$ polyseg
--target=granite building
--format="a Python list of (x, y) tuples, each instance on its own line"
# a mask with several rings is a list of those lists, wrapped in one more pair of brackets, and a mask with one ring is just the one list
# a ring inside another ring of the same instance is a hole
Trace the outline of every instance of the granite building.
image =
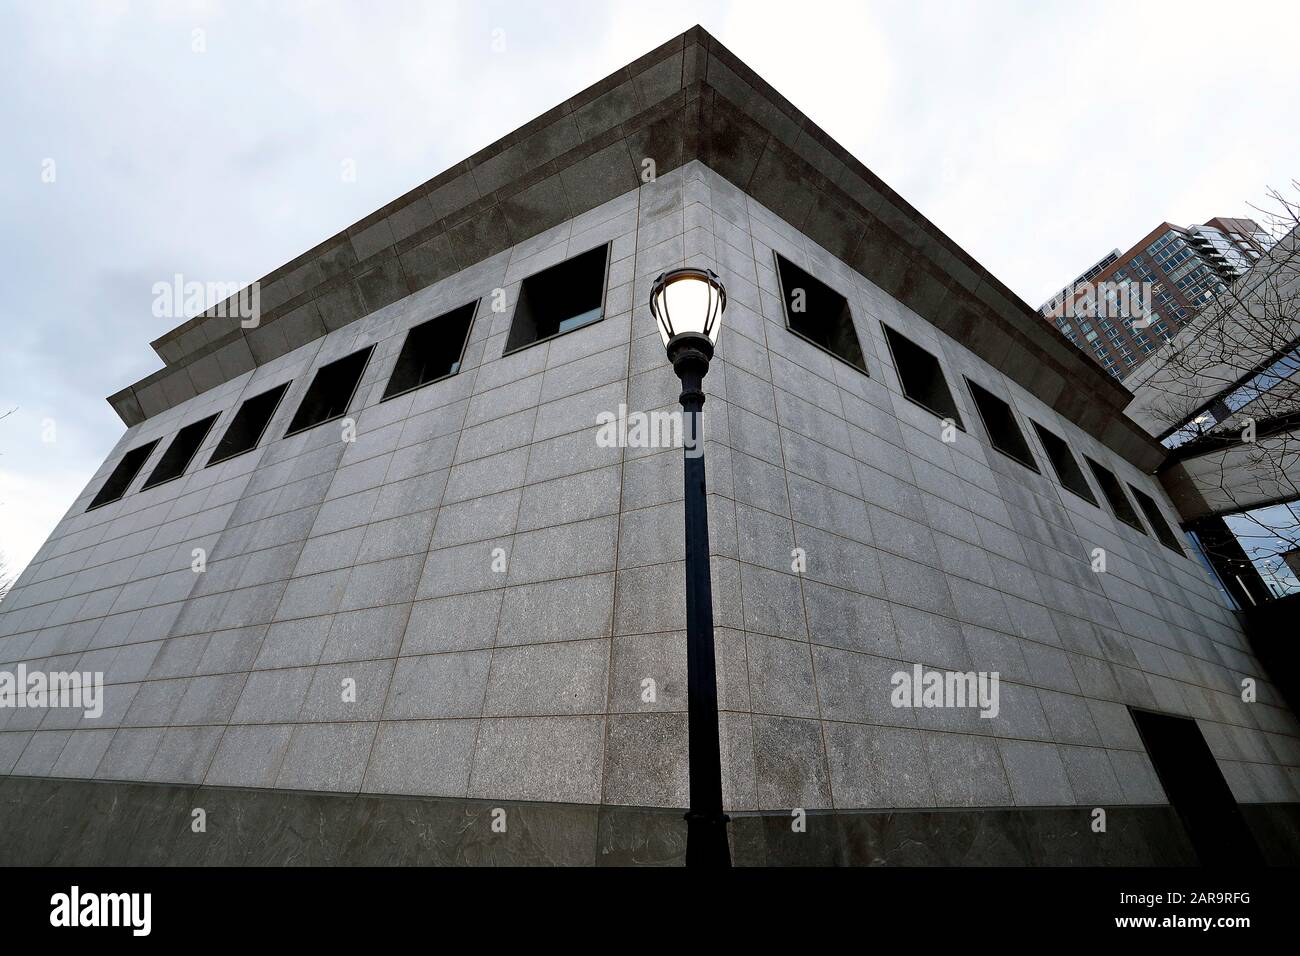
[[(704, 411), (725, 797), (736, 863), (1192, 863), (1203, 852), (1180, 818), (1174, 769), (1230, 794), (1231, 813), (1272, 859), (1295, 859), (1300, 727), (1258, 665), (1240, 625), (1176, 532), (1180, 520), (1153, 474), (1166, 450), (1124, 414), (1128, 392), (706, 32), (695, 27), (263, 278), (257, 326), (212, 310), (153, 342), (164, 368), (109, 398), (128, 429), (0, 607), (0, 671), (103, 673), (103, 714), (65, 708), (0, 708), (0, 862), (337, 863), (661, 863), (681, 860), (687, 775), (681, 449), (597, 442), (598, 415), (675, 409), (679, 388), (648, 310), (649, 285), (663, 270), (688, 263), (714, 269), (729, 297)], [(895, 707), (893, 676), (923, 669), (999, 674), (997, 716), (962, 707)], [(1203, 744), (1205, 761), (1170, 762), (1161, 714)]]

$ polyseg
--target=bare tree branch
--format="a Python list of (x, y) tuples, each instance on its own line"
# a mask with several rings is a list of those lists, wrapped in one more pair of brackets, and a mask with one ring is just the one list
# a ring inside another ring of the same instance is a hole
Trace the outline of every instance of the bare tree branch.
[(1136, 389), (1146, 420), (1182, 440), (1179, 455), (1194, 470), (1198, 487), (1217, 513), (1246, 512), (1231, 521), (1249, 556), (1285, 573), (1279, 556), (1300, 542), (1300, 509), (1279, 505), (1263, 515), (1253, 510), (1300, 497), (1296, 481), (1300, 473), (1300, 181), (1292, 181), (1287, 192), (1270, 187), (1266, 206), (1253, 206), (1261, 225), (1276, 241), (1271, 251), (1208, 303), (1184, 329), (1151, 359), (1151, 372), (1139, 373)]

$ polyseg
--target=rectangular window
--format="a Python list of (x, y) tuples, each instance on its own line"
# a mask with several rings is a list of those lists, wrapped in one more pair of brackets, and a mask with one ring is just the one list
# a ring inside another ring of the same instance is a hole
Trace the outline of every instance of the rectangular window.
[(243, 402), (206, 465), (209, 467), (255, 448), (276, 410), (290, 383), (285, 383)]
[(129, 451), (124, 455), (89, 505), (86, 510), (92, 510), (117, 500), (122, 497), (151, 454), (158, 442), (157, 439)]
[(883, 328), (905, 397), (940, 417), (950, 418), (960, 427), (964, 428), (938, 359), (932, 354), (882, 323)]
[(791, 331), (867, 374), (866, 363), (855, 328), (847, 299), (842, 295), (779, 254), (774, 252), (787, 326)]
[(1114, 473), (1087, 456), (1084, 456), (1098, 484), (1116, 516), (1122, 521), (1145, 534), (1146, 531), (1133, 507)]
[(1148, 525), (1154, 532), (1158, 540), (1167, 547), (1181, 555), (1185, 555), (1177, 536), (1169, 525), (1159, 507), (1154, 499), (1130, 483), (1129, 488), (1147, 520)]
[(142, 491), (181, 476), (186, 469), (219, 416), (213, 415), (182, 428), (173, 439), (162, 456), (159, 463), (144, 484)]
[(323, 423), (339, 418), (345, 413), (352, 399), (374, 345), (319, 367), (285, 433), (286, 437)]
[(1062, 486), (1096, 506), (1097, 501), (1083, 473), (1066, 441), (1037, 423), (1032, 422), (1035, 431)]
[(604, 296), (610, 244), (604, 244), (523, 279), (504, 355), (555, 336), (593, 323), (603, 318)]
[(1035, 472), (1039, 470), (1010, 405), (1004, 400), (967, 378), (966, 382), (993, 447)]
[(457, 373), (460, 369), (463, 354), (478, 303), (477, 299), (452, 311), (418, 325), (409, 330), (383, 395), (383, 401)]

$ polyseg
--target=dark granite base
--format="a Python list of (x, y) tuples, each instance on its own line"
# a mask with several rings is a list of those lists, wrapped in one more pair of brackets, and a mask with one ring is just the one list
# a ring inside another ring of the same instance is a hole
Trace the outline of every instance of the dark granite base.
[[(232, 789), (0, 776), (0, 865), (602, 865), (681, 865), (685, 847), (685, 825), (679, 810)], [(811, 812), (805, 833), (792, 832), (788, 814), (735, 814), (730, 833), (736, 865), (999, 865), (1172, 866), (1195, 865), (1196, 860), (1177, 818), (1170, 807), (1116, 807), (1109, 810), (1107, 834), (1090, 830), (1090, 808)], [(1300, 804), (1251, 805), (1242, 808), (1271, 864), (1300, 863)], [(206, 811), (206, 833), (191, 831), (193, 809)], [(506, 832), (493, 832), (493, 809), (506, 810)]]

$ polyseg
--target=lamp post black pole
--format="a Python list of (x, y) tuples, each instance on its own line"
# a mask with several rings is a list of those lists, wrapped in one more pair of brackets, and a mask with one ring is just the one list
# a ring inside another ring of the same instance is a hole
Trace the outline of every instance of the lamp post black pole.
[(675, 335), (668, 345), (668, 356), (683, 385), (680, 400), (684, 415), (685, 560), (688, 657), (688, 709), (689, 799), (686, 866), (731, 867), (726, 823), (730, 820), (723, 811), (717, 687), (712, 607), (706, 486), (701, 424), (704, 397), (702, 383), (714, 351), (709, 337), (694, 332)]

